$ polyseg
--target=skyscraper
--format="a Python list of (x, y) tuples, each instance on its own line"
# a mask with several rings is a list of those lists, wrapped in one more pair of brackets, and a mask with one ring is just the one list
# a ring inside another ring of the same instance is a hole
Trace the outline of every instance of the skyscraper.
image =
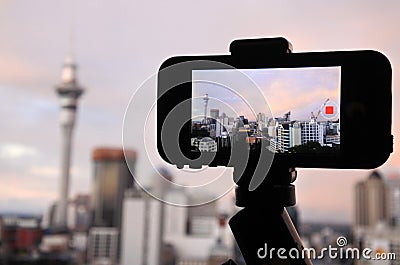
[(324, 124), (310, 121), (312, 122), (302, 122), (301, 125), (302, 126), (301, 133), (302, 144), (304, 144), (308, 142), (318, 142), (322, 145), (324, 145)]
[(395, 227), (400, 228), (400, 173), (391, 173), (385, 181), (388, 189), (388, 201), (389, 219), (390, 225)]
[(386, 222), (386, 224), (388, 220), (387, 197), (387, 189), (385, 183), (380, 174), (375, 170), (366, 180), (358, 182), (355, 187), (356, 199), (355, 208), (356, 212), (355, 219), (355, 227), (363, 227), (374, 226), (381, 222)]
[(210, 117), (216, 120), (219, 118), (219, 109), (210, 109)]
[[(93, 207), (94, 213), (93, 226), (104, 227), (113, 227), (120, 228), (121, 224), (122, 205), (125, 191), (128, 189), (133, 187), (133, 177), (129, 169), (122, 149), (108, 148), (98, 148), (93, 151), (94, 170), (93, 189)], [(136, 161), (136, 153), (133, 151), (125, 151), (126, 159), (132, 161)]]
[[(99, 264), (97, 260), (101, 260), (105, 264), (114, 265), (119, 260), (120, 246), (120, 242), (123, 200), (126, 191), (134, 186), (133, 176), (128, 166), (133, 166), (136, 159), (136, 152), (130, 150), (126, 150), (115, 148), (98, 148), (93, 151), (92, 157), (94, 164), (94, 173), (92, 197), (93, 218), (92, 227), (89, 232), (89, 242), (93, 242), (89, 246), (88, 253), (91, 258), (91, 264)], [(100, 235), (104, 235), (107, 241), (112, 238), (113, 243), (104, 245), (109, 250), (102, 254), (96, 252), (96, 248), (102, 242), (96, 240)], [(111, 251), (116, 254), (109, 255)]]
[(83, 94), (84, 90), (78, 83), (76, 69), (77, 71), (77, 66), (70, 55), (68, 55), (65, 61), (62, 72), (62, 82), (56, 87), (56, 91), (59, 97), (61, 106), (60, 116), (60, 120), (62, 136), (61, 157), (61, 176), (59, 198), (54, 226), (59, 229), (67, 229), (67, 204), (68, 200), (70, 171), (71, 160), (72, 136), (75, 123), (78, 101), (79, 97)]
[(157, 265), (160, 264), (160, 254), (162, 243), (163, 210), (162, 211), (163, 203), (149, 196), (144, 192), (140, 190), (132, 190), (127, 193), (123, 205), (123, 219), (121, 231), (121, 256), (120, 265), (142, 264), (153, 264)]
[(296, 146), (301, 145), (301, 127), (300, 122), (296, 121), (296, 122), (291, 123), (290, 130), (290, 147), (292, 147)]
[(289, 147), (290, 147), (290, 124), (287, 122), (283, 123), (280, 123), (277, 129), (278, 138), (278, 142), (279, 150), (277, 151), (283, 152), (287, 152)]

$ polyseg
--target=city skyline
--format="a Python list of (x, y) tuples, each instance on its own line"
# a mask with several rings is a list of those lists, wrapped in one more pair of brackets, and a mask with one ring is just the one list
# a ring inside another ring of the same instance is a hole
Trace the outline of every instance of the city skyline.
[[(283, 115), (283, 117), (269, 118), (263, 113), (258, 113), (255, 121), (248, 120), (246, 116), (242, 115), (238, 117), (228, 117), (224, 111), (219, 117), (219, 109), (210, 109), (210, 115), (206, 116), (209, 98), (207, 93), (204, 97), (204, 118), (197, 120), (192, 119), (191, 140), (192, 151), (209, 152), (216, 152), (222, 148), (231, 148), (237, 140), (237, 133), (241, 131), (247, 133), (245, 141), (249, 144), (249, 149), (256, 149), (260, 147), (261, 142), (264, 142), (266, 148), (270, 151), (274, 153), (290, 152), (294, 153), (321, 152), (336, 152), (340, 150), (340, 124), (339, 119), (332, 121), (318, 121), (318, 118), (325, 103), (315, 115), (312, 111), (310, 119), (306, 121), (296, 120), (292, 120), (290, 111)], [(323, 116), (330, 115), (334, 116), (333, 106), (328, 106), (323, 111), (328, 112)]]
[[(217, 265), (231, 257), (237, 261), (241, 260), (240, 254), (236, 250), (233, 237), (227, 225), (228, 212), (218, 214), (217, 205), (213, 203), (197, 207), (175, 207), (150, 198), (142, 190), (132, 189), (125, 193), (122, 213), (107, 216), (114, 218), (118, 216), (124, 218), (121, 231), (116, 227), (94, 225), (90, 228), (87, 238), (84, 233), (88, 230), (88, 217), (93, 209), (89, 205), (89, 197), (81, 196), (70, 202), (70, 208), (77, 213), (69, 225), (71, 240), (64, 234), (53, 234), (39, 226), (40, 218), (33, 216), (8, 216), (0, 215), (0, 229), (2, 233), (1, 259), (16, 264), (22, 258), (27, 262), (50, 262), (59, 255), (65, 260), (73, 260), (81, 264), (95, 264), (106, 261), (110, 264), (132, 264), (132, 262), (146, 261), (156, 265), (162, 256), (162, 264), (198, 263), (211, 265), (214, 259), (218, 259)], [(305, 247), (314, 249), (320, 255), (323, 248), (340, 238), (345, 238), (347, 247), (354, 247), (360, 250), (368, 246), (374, 252), (392, 253), (391, 260), (400, 255), (399, 224), (399, 207), (400, 175), (384, 175), (376, 169), (368, 177), (367, 175), (352, 188), (356, 206), (354, 213), (357, 217), (352, 225), (327, 222), (309, 222), (298, 218), (298, 207), (289, 207), (288, 211), (296, 226), (301, 232), (300, 236)], [(123, 163), (121, 150), (99, 148), (93, 154), (94, 163), (100, 159), (102, 163), (110, 159), (114, 162)], [(193, 199), (181, 189), (171, 187), (165, 187), (165, 196), (179, 197), (179, 201)], [(322, 261), (335, 262), (336, 258), (330, 256)], [(121, 235), (123, 239), (120, 246), (124, 249), (119, 249), (118, 239)], [(110, 169), (102, 168), (103, 173), (108, 174)], [(362, 258), (358, 264), (364, 264)], [(198, 250), (193, 254), (193, 248)], [(136, 153), (129, 153), (134, 157)], [(112, 179), (118, 178), (115, 174)]]
[[(71, 195), (89, 190), (92, 173), (90, 162), (90, 153), (95, 146), (121, 146), (121, 126), (127, 102), (134, 91), (149, 75), (155, 73), (164, 59), (177, 54), (227, 54), (229, 42), (233, 39), (284, 35), (293, 43), (295, 52), (325, 50), (376, 49), (386, 54), (394, 65), (400, 64), (400, 53), (396, 47), (400, 40), (397, 33), (398, 18), (397, 11), (400, 7), (398, 2), (373, 3), (338, 1), (334, 3), (312, 3), (313, 8), (309, 8), (306, 1), (295, 5), (284, 3), (260, 3), (259, 9), (248, 4), (226, 13), (228, 2), (210, 3), (214, 8), (197, 4), (170, 3), (168, 11), (153, 8), (157, 2), (137, 3), (105, 1), (101, 3), (80, 2), (73, 11), (71, 1), (58, 2), (42, 0), (30, 7), (20, 1), (5, 1), (1, 3), (0, 31), (6, 40), (0, 47), (0, 88), (1, 94), (0, 115), (4, 122), (0, 147), (0, 194), (0, 212), (29, 211), (42, 214), (57, 197), (59, 173), (59, 155), (58, 102), (52, 87), (58, 82), (62, 62), (69, 47), (68, 35), (71, 30), (71, 24), (75, 24), (74, 37), (75, 57), (80, 66), (80, 78), (82, 85), (89, 88), (80, 105), (79, 123), (76, 130), (71, 181)], [(347, 202), (351, 200), (351, 184), (365, 176), (366, 171), (352, 170), (326, 170), (300, 169), (297, 182), (299, 206), (303, 209), (302, 214), (310, 219), (328, 219), (333, 215), (336, 220), (351, 220), (351, 206)], [(398, 92), (394, 89), (393, 122), (393, 133), (396, 140), (399, 136), (400, 99)], [(395, 141), (394, 153), (383, 168), (387, 170), (400, 167), (400, 141)], [(149, 178), (149, 170), (138, 161), (137, 174), (145, 179)], [(393, 81), (394, 87), (399, 81), (398, 69), (394, 66)], [(148, 100), (151, 104), (156, 92), (148, 91)], [(146, 153), (144, 149), (138, 149), (138, 159)], [(223, 10), (226, 16), (222, 19), (218, 11)], [(195, 7), (199, 12), (185, 12)], [(177, 178), (184, 179), (184, 174), (177, 173)], [(339, 187), (342, 192), (340, 197), (335, 190)], [(143, 132), (138, 129), (137, 138)], [(182, 25), (183, 20), (190, 21)]]

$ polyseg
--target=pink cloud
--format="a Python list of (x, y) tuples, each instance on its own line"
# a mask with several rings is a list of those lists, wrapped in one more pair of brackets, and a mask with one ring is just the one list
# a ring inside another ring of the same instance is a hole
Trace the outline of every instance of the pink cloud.
[(49, 78), (48, 74), (41, 65), (36, 65), (31, 61), (9, 53), (0, 53), (0, 69), (2, 69), (0, 72), (0, 83), (6, 84), (19, 85), (30, 85), (45, 78)]

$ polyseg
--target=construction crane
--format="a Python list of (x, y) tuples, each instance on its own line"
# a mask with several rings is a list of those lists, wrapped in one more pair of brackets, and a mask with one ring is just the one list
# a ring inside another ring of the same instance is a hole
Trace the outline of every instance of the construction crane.
[(329, 101), (331, 99), (327, 98), (324, 102), (322, 106), (318, 109), (318, 111), (316, 115), (315, 115), (312, 110), (311, 114), (311, 121), (315, 122), (319, 116), (321, 112), (326, 105)]
[(291, 111), (288, 112), (283, 115), (284, 120), (286, 121), (290, 121), (290, 119)]

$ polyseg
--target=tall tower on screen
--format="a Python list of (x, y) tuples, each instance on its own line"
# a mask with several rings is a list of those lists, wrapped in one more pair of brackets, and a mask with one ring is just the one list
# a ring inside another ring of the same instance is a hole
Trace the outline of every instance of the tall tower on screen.
[(56, 86), (56, 92), (60, 101), (60, 111), (61, 139), (62, 144), (61, 147), (61, 160), (60, 181), (59, 188), (60, 186), (55, 222), (55, 227), (61, 229), (67, 229), (67, 209), (69, 190), (69, 185), (71, 161), (72, 137), (75, 123), (78, 104), (78, 100), (85, 90), (78, 84), (77, 75), (77, 66), (75, 63), (71, 54), (68, 54), (62, 69), (61, 83)]

